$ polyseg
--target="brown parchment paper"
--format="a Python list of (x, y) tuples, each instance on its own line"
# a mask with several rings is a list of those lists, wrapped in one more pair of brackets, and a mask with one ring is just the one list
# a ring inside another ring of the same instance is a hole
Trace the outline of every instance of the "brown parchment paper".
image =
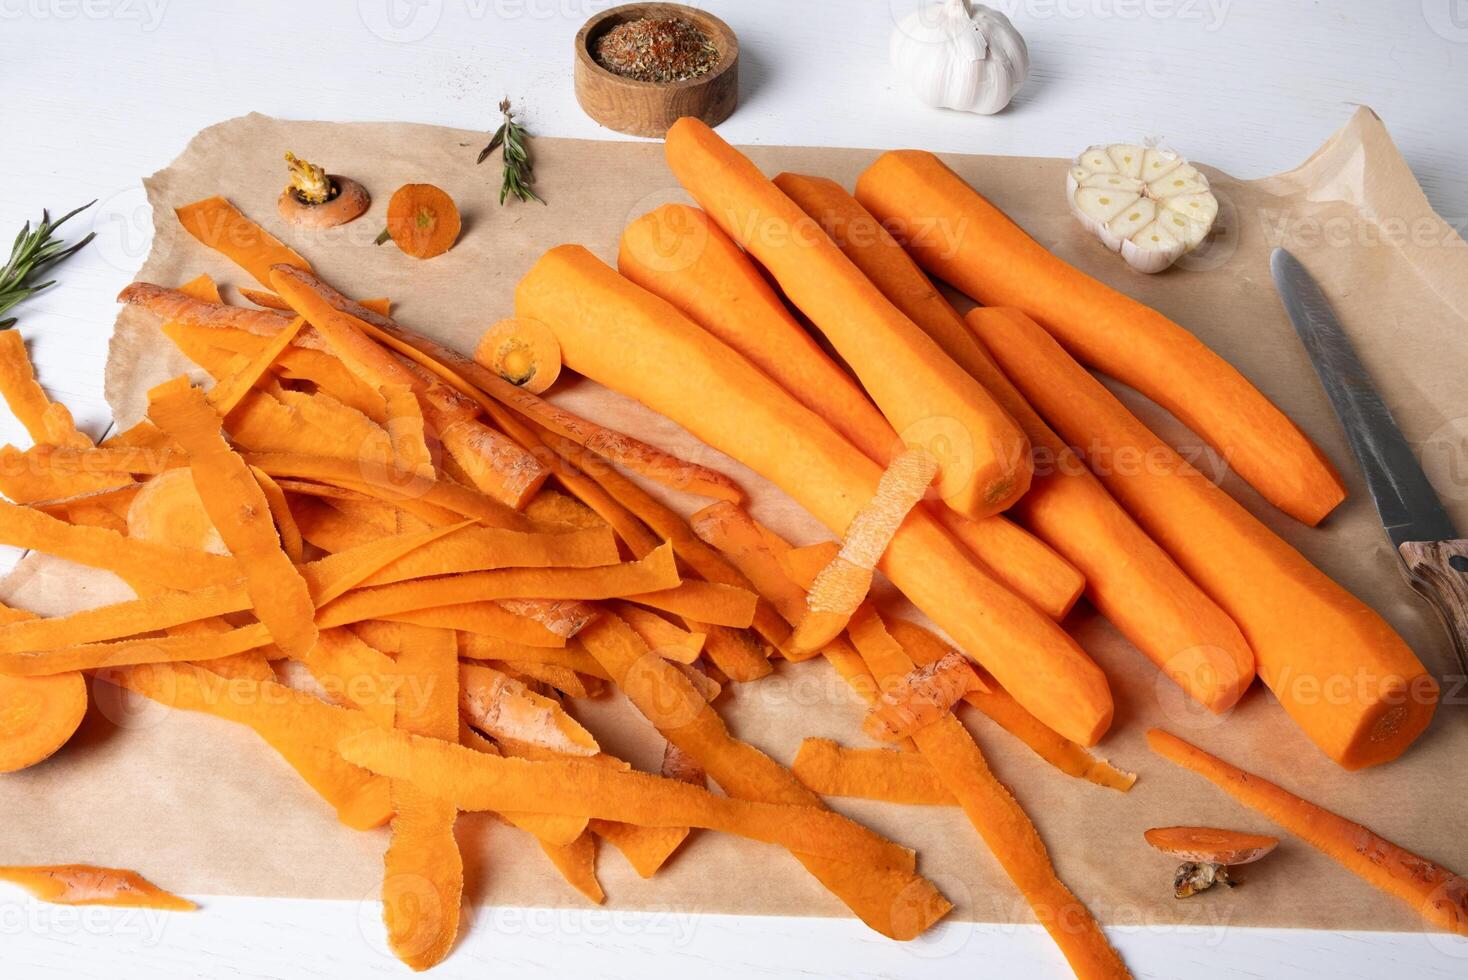
[[(1316, 438), (1347, 475), (1352, 497), (1318, 530), (1292, 523), (1227, 474), (1225, 486), (1340, 581), (1381, 611), (1440, 676), (1456, 671), (1443, 633), (1402, 582), (1342, 434), (1273, 290), (1266, 261), (1271, 246), (1287, 244), (1321, 280), (1408, 437), (1420, 447), (1452, 514), (1468, 528), (1468, 384), (1468, 250), (1430, 208), (1377, 117), (1364, 108), (1307, 163), (1288, 174), (1247, 182), (1216, 174), (1222, 233), (1209, 251), (1155, 278), (1133, 274), (1078, 226), (1061, 200), (1066, 160), (949, 156), (951, 165), (1059, 255), (1176, 318), (1233, 362)], [(414, 125), (290, 122), (252, 114), (203, 130), (174, 163), (145, 181), (157, 232), (141, 278), (173, 285), (206, 271), (228, 286), (253, 283), (179, 229), (172, 207), (220, 192), (307, 256), (325, 277), (355, 296), (390, 295), (403, 322), (463, 349), (510, 308), (514, 283), (546, 247), (576, 240), (610, 260), (625, 222), (662, 202), (683, 198), (654, 144), (537, 139), (537, 187), (551, 204), (497, 207), (498, 167), (473, 165), (485, 134)], [(1400, 763), (1346, 775), (1318, 753), (1258, 685), (1227, 721), (1198, 714), (1142, 657), (1084, 605), (1067, 624), (1110, 674), (1118, 705), (1116, 726), (1098, 751), (1142, 777), (1128, 796), (1057, 775), (993, 725), (970, 719), (994, 767), (1034, 817), (1064, 878), (1106, 924), (1258, 925), (1399, 930), (1422, 928), (1412, 909), (1380, 894), (1295, 839), (1246, 875), (1247, 887), (1176, 903), (1168, 893), (1172, 862), (1141, 842), (1148, 826), (1197, 823), (1268, 832), (1269, 824), (1202, 781), (1150, 755), (1140, 736), (1157, 723), (1456, 869), (1468, 869), (1463, 799), (1468, 731), (1462, 684), (1450, 680), (1434, 726)], [(100, 683), (92, 715), (74, 743), (46, 764), (0, 780), (0, 864), (86, 862), (139, 868), (167, 887), (190, 893), (374, 899), (386, 833), (349, 832), (252, 732), (214, 719), (125, 701)], [(847, 913), (789, 857), (759, 845), (700, 832), (654, 881), (640, 881), (612, 849), (603, 847), (599, 868), (611, 908), (837, 916)], [(1030, 914), (958, 811), (836, 800), (832, 805), (919, 850), (921, 870), (939, 882), (962, 919), (1025, 923)], [(807, 735), (860, 744), (861, 708), (823, 662), (808, 662), (736, 691), (721, 706), (734, 732), (787, 763)], [(801, 544), (830, 536), (769, 484), (627, 399), (580, 380), (558, 387), (555, 399), (657, 444), (727, 470), (750, 492), (754, 514)], [(460, 823), (475, 900), (498, 904), (583, 906), (525, 835), (469, 815)], [(364, 181), (376, 198), (366, 218), (326, 234), (286, 228), (275, 216), (286, 148)], [(419, 179), (441, 184), (464, 208), (465, 230), (456, 249), (426, 264), (373, 244), (392, 188)], [(144, 315), (120, 315), (108, 362), (107, 395), (123, 427), (139, 418), (148, 387), (191, 367)], [(3, 587), (7, 602), (53, 614), (126, 595), (118, 581), (33, 554)], [(616, 699), (573, 707), (609, 749), (648, 769), (657, 765), (660, 741)], [(753, 147), (749, 154), (770, 175), (788, 169), (828, 175), (850, 187), (875, 150)], [(1199, 440), (1153, 406), (1122, 392), (1174, 444), (1196, 453)], [(686, 513), (702, 502), (671, 497)]]

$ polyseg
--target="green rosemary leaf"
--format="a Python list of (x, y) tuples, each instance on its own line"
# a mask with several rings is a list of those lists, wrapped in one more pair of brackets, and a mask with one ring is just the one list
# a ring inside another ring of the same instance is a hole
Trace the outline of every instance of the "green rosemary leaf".
[[(22, 301), (54, 285), (55, 279), (37, 282), (41, 272), (69, 257), (93, 240), (95, 233), (90, 233), (70, 245), (65, 245), (55, 237), (58, 229), (72, 217), (95, 204), (95, 200), (65, 214), (53, 222), (50, 217), (49, 210), (43, 209), (41, 221), (33, 231), (28, 220), (15, 239), (9, 259), (0, 270), (0, 314), (7, 312)], [(15, 317), (0, 321), (0, 330), (10, 329), (17, 322)]]
[(512, 195), (523, 202), (536, 201), (546, 203), (529, 186), (534, 183), (533, 167), (528, 150), (527, 143), (530, 135), (520, 123), (516, 122), (512, 114), (510, 101), (507, 97), (498, 105), (504, 120), (490, 142), (479, 155), (478, 162), (482, 163), (496, 148), (501, 149), (503, 169), (499, 201), (502, 206), (507, 197)]

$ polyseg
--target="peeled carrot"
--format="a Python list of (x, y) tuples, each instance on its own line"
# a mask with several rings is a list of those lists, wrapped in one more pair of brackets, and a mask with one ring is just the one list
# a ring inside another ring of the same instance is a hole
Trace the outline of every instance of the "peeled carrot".
[[(636, 707), (669, 740), (703, 768), (727, 794), (741, 799), (819, 806), (819, 801), (786, 769), (755, 748), (732, 737), (719, 714), (709, 707), (686, 676), (651, 652), (631, 628), (615, 616), (606, 616), (588, 628), (582, 640)], [(855, 859), (831, 859), (797, 852), (796, 859), (866, 923), (889, 938), (913, 939), (952, 908), (931, 883), (907, 869), (882, 869)]]
[[(1024, 318), (997, 318), (983, 321), (984, 340), (1017, 385), (1073, 445), (1087, 446), (1093, 456), (1087, 461), (1122, 504), (1236, 622), (1256, 654), (1258, 673), (1293, 719), (1324, 753), (1349, 770), (1396, 759), (1430, 722), (1438, 700), (1438, 685), (1404, 642), (1378, 614), (1337, 584), (1168, 447), (1038, 326)], [(1146, 465), (1116, 465), (1130, 455)]]
[(886, 152), (859, 177), (856, 198), (899, 238), (921, 265), (987, 306), (1016, 307), (1036, 319), (1079, 359), (1152, 398), (1204, 438), (1260, 493), (1291, 516), (1314, 526), (1345, 497), (1344, 483), (1322, 451), (1243, 375), (1178, 324), (1083, 273), (1054, 256), (929, 152), (903, 150)]
[[(463, 861), (453, 832), (458, 812), (452, 802), (429, 795), (411, 782), (396, 780), (391, 785), (394, 810), (390, 841), (384, 857), (383, 912), (390, 947), (399, 959), (416, 971), (428, 969), (445, 958), (457, 937), (464, 880)], [(434, 738), (458, 739), (458, 677), (455, 639), (451, 631), (401, 625), (401, 641), (394, 665), (401, 682), (397, 688), (394, 726), (398, 731)]]
[(1152, 728), (1147, 734), (1148, 746), (1162, 757), (1205, 778), (1248, 807), (1269, 818), (1373, 886), (1408, 903), (1427, 921), (1446, 931), (1468, 937), (1468, 879), (1388, 841), (1367, 828), (1301, 798), (1267, 780), (1237, 768), (1163, 730)]
[[(1078, 978), (1119, 978), (1131, 975), (1088, 909), (1058, 878), (1045, 847), (1026, 812), (994, 775), (970, 733), (955, 716), (947, 714), (911, 735), (920, 752), (929, 760), (943, 785), (955, 797), (984, 842), (1027, 901), (1035, 915), (1063, 953)], [(851, 638), (877, 680), (886, 687), (913, 669), (913, 662), (886, 630), (879, 616), (866, 610), (852, 623)]]
[[(884, 465), (903, 445), (896, 432), (846, 371), (836, 364), (798, 323), (751, 260), (700, 209), (671, 203), (634, 220), (622, 233), (618, 262), (620, 273), (679, 309), (686, 316), (746, 357), (795, 398), (817, 414), (875, 462)], [(973, 522), (937, 501), (929, 502), (934, 515), (1003, 582), (1057, 620), (1066, 616), (1084, 586), (1079, 573), (1044, 543), (1000, 515)]]
[[(1103, 615), (1193, 698), (1217, 713), (1229, 709), (1245, 691), (1254, 677), (1253, 655), (1235, 624), (1176, 565), (1167, 554), (1136, 525), (1015, 388), (949, 302), (883, 225), (838, 184), (827, 179), (782, 173), (775, 181), (813, 220), (817, 220), (852, 262), (904, 313), (936, 341), (955, 362), (972, 375), (1023, 428), (1037, 456), (1035, 477), (1012, 513), (1084, 574), (1088, 597)], [(986, 318), (1024, 315), (1013, 310), (978, 308), (968, 315), (975, 324)]]
[[(568, 367), (635, 398), (680, 423), (705, 442), (741, 460), (776, 483), (835, 533), (845, 532), (860, 505), (874, 494), (881, 470), (818, 417), (799, 404), (742, 357), (690, 323), (673, 308), (620, 277), (583, 248), (564, 245), (545, 254), (516, 289), (517, 311), (545, 321), (557, 332)], [(1082, 744), (1094, 744), (1109, 725), (1113, 708), (1105, 677), (1073, 641), (1048, 618), (974, 565), (956, 543), (922, 510), (910, 514), (887, 549), (880, 569), (907, 595), (1044, 722)]]
[(271, 520), (268, 501), (244, 460), (230, 448), (220, 433), (220, 418), (185, 377), (155, 388), (149, 395), (149, 416), (188, 452), (192, 474), (204, 506), (226, 545), (238, 561), (258, 617), (270, 628), (273, 640), (287, 652), (306, 653), (316, 641), (316, 630), (312, 622), (314, 608), (306, 583), (281, 547), (281, 540)]
[(194, 911), (197, 907), (194, 903), (163, 890), (133, 871), (84, 865), (60, 865), (62, 866), (0, 867), (0, 879), (20, 885), (41, 901), (57, 904), (85, 906), (106, 906), (155, 909), (169, 911)]
[(850, 367), (906, 443), (926, 446), (940, 461), (939, 493), (958, 512), (977, 519), (1002, 511), (1022, 495), (1030, 483), (1031, 463), (1025, 435), (982, 387), (953, 363), (940, 348), (889, 302), (806, 216), (745, 157), (699, 120), (685, 116), (668, 129), (664, 154), (676, 177), (715, 221), (769, 270), (790, 300), (814, 322)]

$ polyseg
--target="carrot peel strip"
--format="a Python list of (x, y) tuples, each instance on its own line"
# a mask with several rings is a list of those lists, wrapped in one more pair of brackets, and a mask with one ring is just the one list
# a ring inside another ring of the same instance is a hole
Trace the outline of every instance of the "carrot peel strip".
[(198, 907), (195, 903), (163, 890), (133, 871), (84, 865), (63, 865), (59, 866), (0, 867), (0, 879), (20, 885), (39, 900), (50, 903), (68, 905), (89, 905), (155, 909), (169, 911), (193, 911)]
[(863, 730), (868, 736), (883, 742), (899, 741), (946, 714), (968, 693), (984, 686), (967, 659), (953, 650), (932, 663), (917, 667), (885, 690), (864, 721)]
[(829, 740), (808, 738), (803, 741), (792, 765), (792, 771), (809, 788), (820, 795), (871, 799), (897, 803), (927, 805), (957, 805), (956, 799), (944, 786), (931, 765), (920, 753), (887, 749), (854, 749), (843, 747)]

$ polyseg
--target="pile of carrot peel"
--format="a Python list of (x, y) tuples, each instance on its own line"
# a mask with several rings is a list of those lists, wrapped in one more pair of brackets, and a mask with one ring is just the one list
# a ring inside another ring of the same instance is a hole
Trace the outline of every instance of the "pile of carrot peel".
[[(119, 299), (151, 314), (207, 379), (176, 378), (149, 391), (147, 417), (98, 445), (38, 386), (18, 334), (0, 332), (0, 391), (35, 443), (0, 449), (0, 540), (118, 574), (137, 598), (56, 618), (0, 608), (0, 772), (26, 768), (59, 751), (83, 721), (89, 681), (250, 727), (350, 829), (389, 828), (381, 899), (390, 948), (417, 971), (444, 960), (458, 937), (466, 867), (453, 831), (460, 812), (487, 812), (528, 835), (574, 891), (599, 904), (598, 848), (609, 842), (641, 877), (654, 877), (698, 829), (783, 847), (867, 925), (894, 940), (917, 937), (953, 908), (907, 849), (826, 807), (826, 795), (960, 808), (1080, 977), (1129, 975), (1092, 914), (1058, 877), (1037, 828), (992, 771), (960, 711), (992, 721), (1059, 773), (1124, 794), (1137, 779), (1091, 752), (1113, 719), (1108, 679), (1059, 623), (1082, 592), (1186, 693), (1213, 711), (1227, 711), (1260, 673), (1268, 683), (1280, 667), (1270, 616), (1195, 570), (1158, 498), (1202, 499), (1213, 537), (1338, 612), (1337, 630), (1404, 685), (1418, 683), (1420, 663), (1323, 580), (1181, 471), (1145, 489), (1091, 474), (1073, 449), (1091, 427), (1114, 442), (1145, 441), (1140, 424), (1075, 380), (1067, 356), (1043, 344), (1048, 329), (1088, 352), (1068, 309), (982, 310), (961, 318), (928, 280), (923, 249), (894, 239), (867, 210), (901, 209), (892, 187), (916, 186), (914, 209), (944, 200), (990, 224), (984, 234), (1021, 257), (1027, 249), (925, 159), (883, 158), (851, 196), (831, 181), (785, 174), (772, 183), (712, 133), (685, 119), (669, 134), (669, 164), (706, 211), (674, 205), (632, 222), (615, 271), (573, 245), (550, 251), (518, 288), (515, 315), (550, 331), (568, 368), (637, 398), (778, 484), (838, 539), (797, 548), (751, 517), (733, 480), (542, 399), (560, 363), (524, 388), (469, 358), (399, 323), (388, 300), (354, 299), (220, 196), (179, 208), (183, 227), (254, 280), (236, 287), (253, 305), (228, 304), (206, 276), (173, 287), (134, 282)], [(728, 732), (717, 705), (733, 690), (806, 658), (826, 661), (870, 710), (861, 728), (879, 749), (808, 738), (789, 768)], [(1284, 705), (1326, 753), (1348, 768), (1390, 760), (1427, 724), (1432, 708), (1383, 714), (1391, 684), (1335, 716)], [(193, 907), (127, 870), (64, 865), (0, 870), (50, 901)], [(1365, 878), (1405, 898), (1427, 900), (1399, 869), (1433, 867), (1428, 919), (1463, 932), (1463, 881), (1370, 834), (1378, 870), (1314, 841)], [(618, 691), (666, 744), (659, 773), (636, 772), (577, 720), (577, 702)], [(1156, 732), (1152, 745), (1300, 833), (1303, 801), (1240, 787), (1242, 773)], [(1315, 520), (1335, 502), (1333, 472), (1319, 461), (1298, 463), (1308, 499), (1276, 501)], [(947, 634), (890, 613), (870, 591), (880, 571)], [(746, 237), (742, 216), (784, 226), (805, 252)], [(810, 337), (750, 258), (754, 256), (841, 358), (840, 364)], [(711, 500), (689, 517), (667, 506), (649, 483)], [(1043, 389), (1058, 378), (1091, 400), (1081, 408)], [(963, 282), (994, 270), (952, 267), (951, 256), (930, 262)], [(1044, 451), (1064, 465), (1041, 470), (1031, 457)], [(1215, 413), (1208, 434), (1238, 429)]]

